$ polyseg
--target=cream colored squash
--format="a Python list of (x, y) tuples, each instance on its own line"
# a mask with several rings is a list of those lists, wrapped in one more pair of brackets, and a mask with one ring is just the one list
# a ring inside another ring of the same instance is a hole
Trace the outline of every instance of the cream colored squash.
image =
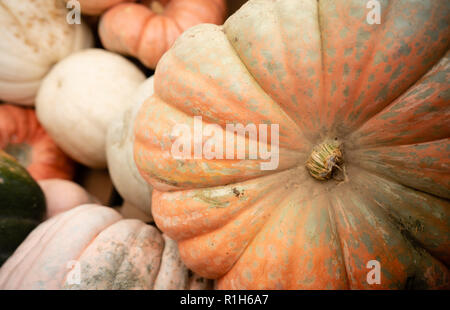
[(61, 148), (76, 161), (93, 168), (106, 168), (106, 153), (105, 149), (107, 128), (112, 120), (123, 114), (130, 104), (129, 97), (133, 95), (137, 88), (145, 79), (144, 74), (134, 65), (124, 57), (101, 49), (88, 49), (71, 55), (56, 65), (44, 79), (38, 93), (36, 100), (36, 106), (38, 118), (47, 131)]
[(78, 24), (69, 24), (66, 19), (68, 11), (63, 0), (18, 1), (14, 0), (1, 0), (0, 5), (0, 100), (26, 105), (33, 105), (36, 93), (41, 81), (53, 65), (71, 53), (93, 45), (93, 39), (90, 30), (84, 23)]
[(130, 100), (130, 106), (124, 115), (119, 116), (116, 120), (111, 123), (108, 129), (106, 149), (108, 167), (111, 178), (115, 187), (125, 201), (141, 210), (147, 215), (151, 217), (151, 199), (152, 187), (146, 183), (138, 171), (134, 161), (133, 145), (134, 141), (133, 128), (134, 120), (139, 109), (143, 102), (153, 94), (153, 76), (142, 83), (139, 87)]
[(0, 289), (165, 289), (188, 289), (190, 285), (189, 272), (181, 261), (176, 242), (161, 234), (155, 227), (134, 219), (123, 219), (120, 214), (110, 208), (92, 204), (79, 206), (69, 211), (60, 214), (46, 221), (35, 229), (8, 260), (0, 270)]

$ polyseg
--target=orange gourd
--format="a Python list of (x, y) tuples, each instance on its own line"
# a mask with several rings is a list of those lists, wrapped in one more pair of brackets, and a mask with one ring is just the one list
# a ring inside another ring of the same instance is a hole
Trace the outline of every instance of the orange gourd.
[(225, 0), (168, 0), (150, 1), (146, 0), (141, 3), (122, 3), (114, 6), (105, 12), (101, 19), (99, 26), (99, 33), (103, 46), (108, 50), (136, 57), (147, 67), (154, 68), (161, 57), (171, 46), (177, 37), (188, 28), (201, 23), (210, 23), (219, 24), (223, 22), (225, 16), (226, 4)]
[[(134, 153), (136, 164), (142, 175), (153, 187), (152, 213), (159, 228), (178, 242), (181, 255), (187, 266), (204, 277), (218, 279), (218, 289), (351, 289), (450, 288), (450, 138), (449, 82), (450, 71), (448, 1), (381, 1), (381, 24), (368, 24), (366, 1), (346, 0), (250, 0), (221, 26), (201, 24), (186, 31), (163, 57), (155, 70), (155, 94), (143, 104), (136, 119)], [(214, 159), (199, 158), (185, 159), (173, 158), (174, 125), (184, 124), (193, 132), (194, 116), (202, 116), (203, 126), (216, 123), (225, 136), (225, 124), (279, 124), (279, 164), (275, 170), (260, 170), (261, 159), (249, 159), (248, 146), (243, 159)], [(371, 278), (370, 272), (377, 263), (381, 281)]]
[(88, 15), (99, 15), (109, 8), (117, 4), (124, 2), (130, 2), (134, 0), (78, 0), (82, 13)]
[(71, 179), (74, 172), (74, 162), (67, 156), (62, 151), (55, 143), (40, 124), (37, 119), (36, 114), (34, 109), (20, 107), (8, 104), (0, 104), (0, 148), (17, 159), (21, 165), (25, 167), (34, 179), (39, 180), (52, 178)]

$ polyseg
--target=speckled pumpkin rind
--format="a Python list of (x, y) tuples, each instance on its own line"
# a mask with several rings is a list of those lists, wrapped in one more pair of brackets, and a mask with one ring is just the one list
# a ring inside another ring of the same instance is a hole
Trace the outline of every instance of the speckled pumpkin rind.
[[(154, 186), (152, 212), (158, 227), (178, 242), (181, 255), (187, 266), (204, 277), (218, 279), (218, 289), (349, 289), (450, 288), (450, 131), (449, 80), (450, 76), (449, 25), (450, 5), (448, 1), (381, 0), (381, 25), (366, 23), (367, 0), (254, 0), (248, 2), (221, 26), (201, 25), (186, 31), (160, 61), (155, 74), (155, 95), (144, 103), (135, 122), (135, 161), (143, 177)], [(260, 160), (176, 159), (171, 156), (173, 126), (180, 122), (193, 127), (193, 116), (202, 116), (205, 124), (217, 124), (224, 128), (226, 123), (280, 124), (280, 162), (277, 170), (262, 171), (259, 166)], [(335, 138), (342, 142), (344, 178), (320, 182), (311, 177), (304, 165), (314, 147), (326, 140)], [(369, 284), (367, 262), (377, 259), (381, 268), (381, 284)]]

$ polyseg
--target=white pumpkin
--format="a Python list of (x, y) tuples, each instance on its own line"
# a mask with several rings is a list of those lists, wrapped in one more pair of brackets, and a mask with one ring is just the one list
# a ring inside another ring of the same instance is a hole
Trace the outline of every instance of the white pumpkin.
[(154, 90), (153, 81), (153, 76), (139, 86), (130, 100), (130, 107), (124, 114), (110, 124), (108, 130), (106, 147), (108, 168), (113, 184), (124, 200), (130, 204), (141, 210), (147, 215), (151, 217), (151, 197), (152, 189), (142, 177), (139, 172), (134, 161), (133, 148), (134, 141), (133, 126), (136, 115), (143, 102), (153, 94)]
[(66, 19), (68, 12), (65, 2), (60, 0), (19, 1), (15, 0), (1, 0), (0, 5), (0, 100), (26, 105), (34, 105), (34, 100), (41, 81), (53, 65), (74, 51), (93, 46), (93, 38), (89, 29), (84, 23), (78, 24), (69, 24)]
[(73, 54), (58, 63), (43, 80), (36, 99), (36, 108), (39, 121), (55, 141), (67, 154), (80, 163), (93, 168), (106, 168), (106, 153), (105, 149), (107, 129), (111, 121), (123, 114), (130, 105), (130, 98), (146, 77), (137, 67), (124, 57), (101, 49), (88, 49)]
[(124, 219), (111, 208), (91, 204), (80, 206), (51, 218), (37, 227), (26, 239), (0, 269), (0, 289), (122, 289), (186, 289), (190, 287), (189, 271), (182, 263), (176, 242), (159, 232), (157, 228), (134, 219)]

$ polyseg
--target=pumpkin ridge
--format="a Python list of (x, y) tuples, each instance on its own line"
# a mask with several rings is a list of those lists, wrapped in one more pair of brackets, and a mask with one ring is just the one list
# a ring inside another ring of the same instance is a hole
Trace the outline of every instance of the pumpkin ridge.
[[(262, 200), (268, 198), (268, 196), (272, 196), (276, 194), (277, 193), (272, 191), (268, 191), (262, 195), (259, 196), (255, 199), (250, 201), (244, 205), (236, 212), (231, 216), (228, 219), (230, 222), (235, 220), (245, 211), (253, 207), (257, 204)], [(223, 228), (228, 223), (222, 223), (222, 225), (215, 227), (211, 230), (205, 231), (201, 234), (197, 234), (196, 237), (204, 236), (204, 235), (219, 231), (219, 230)], [(182, 241), (193, 237), (183, 237), (185, 238), (178, 239), (178, 241)], [(239, 183), (234, 183), (237, 187)], [(217, 187), (221, 187), (223, 186), (219, 186)], [(284, 200), (284, 199), (280, 201), (280, 202)]]
[[(298, 166), (294, 168), (299, 171), (284, 171), (277, 173), (281, 175), (272, 174), (259, 178), (264, 180), (263, 190), (258, 190), (259, 186), (253, 185), (253, 180), (244, 181), (223, 186), (195, 189), (190, 189), (182, 191), (172, 192), (164, 193), (166, 192), (159, 192), (163, 195), (168, 195), (173, 196), (178, 193), (177, 198), (179, 194), (183, 194), (189, 199), (195, 198), (196, 194), (190, 195), (189, 192), (206, 192), (226, 188), (227, 191), (232, 191), (236, 197), (236, 193), (232, 190), (238, 188), (238, 191), (245, 192), (254, 191), (258, 192), (257, 198), (253, 198), (253, 200), (245, 200), (250, 204), (255, 204), (268, 195), (275, 195), (274, 191), (280, 191), (288, 189), (287, 187), (290, 186), (294, 189), (299, 188), (297, 187), (309, 180), (309, 178), (303, 166)], [(193, 214), (194, 215), (198, 214), (202, 209), (186, 210), (185, 212), (189, 215)], [(172, 238), (179, 240), (184, 240), (193, 236), (188, 235), (182, 237), (173, 235)], [(302, 182), (295, 178), (290, 177), (297, 174), (298, 172), (302, 173)], [(165, 224), (162, 224), (162, 220), (156, 220), (161, 228), (167, 228)], [(162, 204), (165, 199), (156, 199), (157, 203)], [(217, 227), (224, 227), (217, 225), (212, 229), (207, 232), (215, 231)], [(165, 213), (163, 216), (157, 217), (160, 219), (170, 216)], [(275, 186), (281, 182), (284, 186), (280, 187)], [(235, 214), (229, 218), (232, 219), (236, 219)], [(241, 206), (242, 210), (249, 207), (245, 206)], [(273, 189), (275, 190), (266, 190), (266, 188)], [(244, 211), (238, 211), (239, 214)]]
[[(130, 250), (134, 247), (140, 238), (139, 238), (143, 233), (147, 227), (146, 225), (138, 225), (141, 227), (136, 227), (132, 234), (131, 233), (132, 241), (129, 245)], [(122, 256), (120, 264), (119, 264), (114, 273), (114, 281), (111, 286), (111, 289), (122, 289), (121, 287), (116, 285), (117, 280), (117, 276), (120, 271), (120, 270), (124, 263), (129, 257), (130, 253), (127, 251), (125, 251), (123, 256)], [(159, 269), (161, 267), (161, 263), (162, 255), (160, 261), (159, 259), (158, 272), (155, 274), (158, 275)], [(129, 220), (125, 219), (125, 221), (131, 222), (132, 221), (136, 222), (136, 225), (140, 223), (134, 220)], [(155, 282), (156, 278), (152, 280)]]
[[(407, 254), (408, 258), (412, 257), (409, 262), (404, 262), (402, 266), (404, 268), (406, 283), (407, 285), (408, 278), (413, 277), (415, 278), (419, 275), (423, 274), (423, 268), (421, 271), (420, 267), (428, 259), (428, 263), (432, 263), (433, 266), (440, 265), (446, 269), (448, 276), (448, 267), (441, 260), (437, 258), (425, 247), (417, 239), (413, 237), (408, 229), (406, 229), (402, 223), (398, 221), (390, 214), (374, 199), (369, 199), (363, 192), (359, 193), (354, 194), (364, 205), (362, 208), (369, 212), (374, 219), (381, 224), (383, 224), (396, 234), (397, 240), (402, 244), (394, 246), (387, 243), (387, 247), (398, 248), (403, 248)], [(358, 186), (358, 183), (352, 183), (352, 186)], [(345, 209), (348, 206), (344, 206), (341, 208)], [(349, 187), (345, 190), (349, 191)]]
[[(442, 66), (441, 70), (445, 70), (446, 67), (449, 66), (450, 60), (450, 50), (447, 50), (442, 58), (437, 59), (436, 63), (435, 63), (415, 82), (401, 94), (397, 97), (391, 102), (378, 112), (373, 115), (364, 122), (357, 127), (352, 130), (354, 131), (350, 131), (343, 137), (346, 137), (358, 134), (358, 132), (364, 125), (382, 114), (386, 111), (398, 104), (401, 99), (406, 99), (410, 97), (415, 88), (419, 87), (422, 83), (428, 79), (432, 78), (436, 70)], [(351, 149), (362, 149), (356, 147), (356, 145)]]
[[(294, 191), (284, 197), (280, 200), (278, 206), (272, 206), (270, 211), (265, 217), (264, 221), (260, 225), (260, 226), (252, 235), (247, 241), (244, 247), (243, 246), (239, 253), (236, 257), (233, 263), (229, 266), (228, 270), (224, 271), (221, 275), (214, 277), (219, 279), (229, 272), (239, 260), (241, 256), (245, 253), (252, 242), (258, 235), (260, 231), (264, 228), (267, 223), (271, 218), (271, 214), (272, 215), (281, 209), (280, 205), (290, 196), (297, 193)], [(237, 215), (230, 220), (226, 222), (223, 226), (215, 228), (214, 230), (204, 233), (195, 235), (194, 237), (190, 237), (182, 239), (177, 241), (180, 247), (182, 246), (181, 242), (184, 240), (188, 240), (194, 238), (199, 238), (209, 234), (216, 233), (225, 227), (233, 224), (233, 220), (237, 219)], [(239, 212), (239, 215), (241, 215), (243, 211), (247, 211), (251, 208), (258, 208), (257, 202), (263, 199), (257, 199), (259, 200), (249, 204), (246, 209)], [(206, 278), (210, 277), (212, 275), (206, 274), (202, 275)], [(180, 253), (183, 258), (182, 252), (180, 248)], [(277, 194), (273, 192), (270, 194), (274, 195)], [(203, 273), (199, 272), (200, 276)], [(267, 196), (261, 198), (267, 197)]]
[[(440, 199), (446, 199), (448, 198), (442, 197), (433, 193), (423, 191), (423, 190), (416, 188), (407, 184), (405, 184), (394, 179), (389, 176), (383, 174), (372, 170), (370, 170), (365, 167), (354, 162), (353, 161), (352, 166), (358, 167), (358, 168), (363, 170), (367, 173), (370, 173), (375, 175), (383, 179), (385, 179), (393, 183), (396, 183), (412, 190), (420, 192), (434, 197)], [(380, 161), (380, 163), (385, 163), (381, 161)]]
[[(245, 68), (246, 73), (250, 76), (253, 82), (254, 87), (260, 90), (272, 103), (278, 107), (280, 112), (296, 127), (297, 132), (303, 136), (305, 140), (311, 143), (311, 141), (304, 135), (302, 130), (297, 123), (293, 120), (292, 116), (288, 113), (286, 111), (277, 101), (273, 99), (271, 95), (262, 88), (257, 81), (253, 73), (249, 69), (232, 43), (232, 40), (228, 37), (227, 33), (222, 26), (216, 26), (224, 35), (225, 39), (226, 38), (233, 53), (239, 61), (243, 68)], [(183, 107), (173, 104), (173, 103), (162, 98), (156, 94), (153, 95), (158, 98), (163, 102), (167, 104), (186, 115), (192, 117), (196, 115), (187, 112), (189, 111), (181, 108)], [(202, 115), (203, 119), (203, 122), (210, 124), (217, 124), (222, 127), (221, 125), (216, 122), (221, 121), (207, 115)], [(183, 63), (176, 57), (171, 57), (172, 61), (172, 66), (182, 65)], [(206, 75), (202, 75), (201, 80), (207, 81), (208, 80)], [(159, 72), (157, 67), (155, 74), (155, 77)], [(164, 55), (162, 59), (169, 56)], [(257, 114), (262, 116), (261, 112)]]
[[(408, 213), (399, 212), (399, 209), (390, 207), (391, 205), (388, 200), (385, 204), (379, 203), (376, 196), (374, 200), (378, 207), (382, 208), (388, 217), (392, 218), (392, 220), (398, 223), (408, 231), (411, 237), (434, 257), (438, 260), (443, 262), (446, 266), (450, 266), (450, 256), (445, 254), (445, 250), (448, 246), (450, 237), (448, 237), (439, 244), (436, 245), (436, 236), (431, 242), (429, 237), (424, 237), (420, 240), (420, 233), (430, 227), (448, 226), (450, 222), (450, 212), (445, 213), (448, 202), (442, 202), (442, 205), (437, 205), (441, 198), (406, 186), (380, 176), (368, 171), (363, 171), (374, 183), (372, 184), (387, 187), (398, 186), (391, 194), (392, 198), (391, 201), (398, 196), (400, 190), (406, 189), (410, 192), (406, 192), (405, 199), (411, 198), (422, 201), (428, 198), (430, 201), (424, 201), (420, 204), (426, 205), (429, 204), (429, 209), (433, 209), (438, 215), (428, 212), (422, 206), (422, 209), (414, 208), (414, 204), (410, 209)], [(361, 185), (361, 181), (358, 180), (353, 183), (362, 192), (366, 194), (368, 190)], [(428, 217), (419, 221), (425, 212)], [(410, 231), (413, 229), (417, 230), (415, 235)], [(423, 242), (427, 240), (430, 242)], [(379, 179), (374, 179), (375, 177)], [(432, 233), (431, 231), (428, 235)]]
[(343, 238), (341, 238), (337, 225), (336, 217), (337, 215), (331, 200), (329, 196), (327, 194), (328, 208), (329, 221), (330, 223), (331, 229), (333, 229), (334, 233), (337, 237), (337, 241), (339, 245), (339, 252), (343, 262), (344, 272), (345, 273), (344, 278), (346, 281), (345, 285), (348, 290), (350, 287), (350, 281), (349, 283), (350, 278), (349, 267), (346, 259), (345, 259), (343, 247), (344, 247), (343, 242)]
[[(274, 100), (285, 114), (286, 114), (297, 127), (299, 131), (302, 135), (309, 143), (313, 145), (315, 141), (309, 137), (305, 133), (304, 135), (305, 128), (299, 124), (297, 122), (287, 111), (287, 109), (282, 107), (282, 105)], [(287, 48), (286, 42), (290, 42), (286, 37), (284, 32), (281, 26), (279, 14), (279, 10), (275, 10), (275, 2), (273, 2), (274, 14), (273, 14), (276, 20), (277, 28), (281, 38), (283, 42), (283, 49), (286, 50)], [(320, 19), (319, 0), (317, 0), (317, 4), (316, 9), (317, 7), (318, 20), (317, 18), (320, 36), (321, 48), (320, 46), (321, 55), (322, 73), (324, 72), (323, 59), (323, 48), (321, 27), (320, 23)], [(295, 76), (295, 72), (291, 66), (287, 66), (287, 70), (289, 70), (291, 76)], [(287, 53), (282, 53), (281, 57), (287, 58)], [(321, 95), (323, 103), (325, 103), (325, 97), (322, 93)], [(324, 80), (323, 82), (322, 78), (320, 83), (324, 84)], [(267, 95), (272, 98), (270, 94)], [(256, 78), (255, 81), (257, 84)], [(288, 63), (288, 61), (285, 62)]]
[[(411, 252), (415, 251), (418, 256), (422, 256), (422, 252), (424, 252), (434, 260), (435, 260), (443, 265), (448, 269), (448, 264), (440, 258), (430, 251), (429, 247), (425, 244), (412, 235), (407, 226), (398, 219), (393, 216), (393, 215), (388, 213), (387, 211), (378, 201), (374, 200), (374, 202), (392, 223), (393, 226), (397, 227), (400, 232), (405, 239), (409, 244), (412, 250)], [(420, 270), (416, 270), (416, 273), (420, 273)]]
[(255, 87), (256, 87), (262, 91), (269, 99), (279, 107), (281, 112), (291, 121), (291, 123), (295, 125), (298, 132), (301, 133), (305, 140), (306, 140), (310, 143), (312, 143), (312, 141), (305, 135), (304, 134), (302, 129), (293, 118), (286, 110), (283, 106), (278, 103), (272, 96), (272, 95), (262, 88), (260, 84), (258, 82), (255, 76), (248, 67), (246, 63), (242, 60), (241, 56), (236, 49), (232, 43), (232, 41), (227, 34), (228, 33), (224, 30), (223, 26), (220, 26), (220, 30), (225, 34), (225, 38), (227, 39), (229, 44), (237, 57), (254, 83)]
[[(261, 232), (262, 230), (269, 231), (271, 230), (264, 226), (269, 225), (273, 225), (279, 221), (273, 220), (283, 218), (282, 214), (284, 213), (286, 209), (292, 208), (292, 205), (279, 203), (280, 206), (276, 207), (258, 232), (254, 234), (250, 242), (246, 245), (245, 250), (247, 251), (248, 247), (253, 246), (253, 242), (256, 238), (260, 238)], [(306, 202), (315, 200), (315, 199), (323, 196), (328, 197), (329, 192), (327, 188), (322, 188), (310, 196), (304, 199), (295, 199), (295, 209), (298, 209), (299, 205), (302, 205)], [(309, 182), (309, 188), (312, 192), (317, 186), (317, 181), (308, 177), (308, 172), (305, 172), (305, 182)], [(232, 286), (225, 284), (221, 284), (227, 276), (226, 274), (218, 279), (220, 289), (238, 289), (236, 286)], [(262, 258), (262, 266), (258, 271), (258, 275), (265, 275), (270, 271), (268, 266), (264, 264), (265, 260)], [(291, 247), (289, 253), (289, 263), (292, 263), (291, 259), (296, 256), (295, 252), (295, 248)], [(297, 192), (292, 191), (281, 201), (284, 201), (293, 196), (302, 196)], [(331, 227), (335, 224), (329, 221), (329, 213), (327, 208), (327, 215), (329, 226)], [(284, 287), (273, 287), (267, 288), (264, 289), (287, 289)], [(299, 216), (305, 210), (298, 211), (295, 216)], [(240, 287), (240, 289), (252, 289), (245, 285), (244, 287)], [(236, 264), (244, 253), (243, 251), (236, 262)], [(306, 210), (314, 209), (310, 205)], [(301, 189), (307, 193), (309, 189)], [(239, 268), (242, 273), (242, 264)], [(294, 285), (297, 289), (306, 289), (297, 287)], [(256, 286), (253, 289), (261, 289)], [(288, 283), (286, 286), (292, 288)], [(227, 272), (233, 272), (231, 269)], [(267, 239), (267, 235), (263, 237)], [(270, 259), (266, 260), (270, 263)], [(225, 281), (229, 281), (227, 278)], [(226, 287), (220, 287), (224, 285)]]
[[(114, 279), (113, 283), (111, 283), (111, 289), (121, 289), (116, 286), (117, 276), (122, 266), (128, 257), (128, 251), (124, 251), (122, 257), (121, 256), (121, 261), (118, 265), (118, 266), (114, 271), (113, 279)], [(131, 249), (132, 248), (135, 246), (137, 239), (137, 238), (142, 230), (143, 230), (143, 226), (139, 228), (134, 230), (132, 234), (131, 233), (132, 240), (133, 241), (129, 244)], [(137, 230), (137, 234), (136, 232)]]
[(156, 229), (157, 230), (161, 233), (161, 237), (163, 245), (163, 248), (160, 255), (161, 259), (159, 260), (158, 269), (155, 277), (153, 280), (152, 289), (156, 289), (154, 288), (157, 283), (157, 281), (159, 277), (159, 273), (161, 269), (163, 263), (164, 255), (164, 251), (166, 248), (167, 243), (161, 231), (159, 231), (157, 227), (151, 226), (151, 227)]
[(400, 99), (404, 96), (408, 95), (411, 90), (416, 86), (420, 85), (428, 76), (435, 67), (439, 65), (442, 60), (446, 55), (450, 55), (450, 51), (447, 50), (442, 57), (437, 59), (417, 80), (413, 81), (411, 85), (409, 85), (406, 89), (393, 99), (381, 109), (377, 112), (372, 115), (363, 122), (345, 133), (343, 137), (346, 137), (356, 132), (367, 123), (371, 120), (376, 117), (395, 104)]
[[(363, 81), (367, 80), (367, 75), (369, 74), (367, 69), (369, 65), (365, 65), (363, 70), (359, 79), (356, 80), (355, 84), (352, 85), (352, 94), (350, 98), (349, 97), (349, 102), (354, 102), (358, 99), (356, 98), (363, 92), (359, 89), (363, 86)], [(379, 44), (373, 44), (369, 46), (370, 52), (367, 63), (370, 63), (374, 61), (375, 53)], [(385, 9), (383, 9), (384, 12), (383, 17), (386, 21), (390, 14), (392, 6), (393, 1), (388, 1)], [(351, 133), (355, 131), (365, 123), (374, 116), (370, 116), (356, 128), (348, 129), (346, 133), (340, 134), (344, 137)], [(383, 28), (378, 30), (375, 36), (372, 40), (377, 43), (379, 42), (379, 38), (383, 33), (385, 27), (383, 23)], [(396, 100), (395, 99), (390, 102), (386, 103), (386, 105), (380, 110), (382, 110)], [(336, 126), (336, 121), (334, 118), (332, 127)], [(405, 93), (403, 92), (399, 96)], [(378, 113), (377, 111), (374, 115)]]
[(152, 14), (148, 16), (144, 23), (143, 22), (143, 26), (140, 30), (140, 32), (138, 36), (138, 40), (136, 41), (136, 45), (133, 50), (133, 53), (137, 55), (139, 53), (140, 47), (140, 43), (142, 42), (142, 38), (144, 34), (145, 30), (150, 22), (151, 22), (151, 19), (155, 17), (155, 14), (152, 10), (151, 12)]
[(444, 159), (450, 151), (441, 149), (449, 139), (447, 138), (440, 140), (417, 144), (413, 144), (379, 148), (355, 151), (350, 153), (348, 157), (358, 166), (370, 171), (376, 170), (378, 174), (389, 176), (389, 179), (420, 191), (433, 194), (441, 198), (450, 198), (450, 193), (448, 189), (448, 183), (449, 179), (448, 174), (449, 170)]
[[(118, 221), (113, 222), (106, 226), (102, 228), (102, 230), (95, 234), (82, 250), (81, 250), (79, 254), (76, 258), (72, 259), (79, 262), (84, 253), (96, 240), (101, 233), (107, 229), (120, 221), (120, 219), (116, 220)], [(67, 277), (69, 274), (69, 272), (67, 272), (65, 276), (63, 278), (61, 283), (59, 284), (64, 285), (67, 279)], [(77, 213), (79, 214), (75, 214), (78, 216), (82, 213), (80, 212)], [(90, 209), (85, 209), (86, 211), (90, 211)], [(75, 217), (75, 215), (72, 216)]]
[[(298, 190), (295, 189), (285, 195), (280, 201), (278, 201), (276, 206), (273, 206), (271, 211), (265, 216), (265, 220), (260, 226), (252, 235), (248, 240), (247, 244), (241, 249), (234, 262), (224, 274), (214, 278), (220, 279), (227, 273), (232, 270), (234, 266), (244, 254), (252, 244), (253, 240), (258, 237), (259, 233), (263, 230), (271, 219), (275, 216), (280, 213), (285, 209), (289, 207), (289, 204), (283, 205), (283, 202), (287, 200), (293, 196), (298, 195)], [(218, 227), (213, 230), (204, 233), (189, 237), (180, 239), (176, 239), (179, 243), (185, 240), (201, 237), (207, 234), (215, 233), (219, 233), (221, 229), (222, 229), (228, 225), (232, 225), (233, 221), (238, 217), (236, 215), (235, 217), (228, 219), (226, 223), (220, 227)], [(298, 203), (302, 203), (313, 200), (325, 194), (328, 198), (329, 189), (326, 187), (322, 187), (318, 192), (313, 195), (297, 201)], [(311, 189), (323, 184), (318, 184), (318, 181), (309, 178), (305, 171), (304, 180), (300, 183), (295, 185), (308, 184)], [(254, 208), (258, 201), (264, 198), (267, 198), (267, 194), (256, 201), (253, 201), (248, 205), (246, 211), (249, 208)], [(304, 169), (303, 165), (295, 168)], [(212, 275), (204, 274), (203, 276), (208, 277)], [(276, 195), (276, 192), (271, 192), (272, 195)], [(330, 226), (335, 224), (330, 222)], [(241, 214), (245, 210), (240, 211)], [(201, 271), (198, 273), (202, 275)]]
[[(324, 107), (326, 106), (326, 99), (327, 99), (325, 94), (327, 93), (326, 84), (327, 77), (325, 65), (324, 45), (323, 22), (323, 18), (321, 17), (320, 10), (320, 0), (317, 0), (316, 4), (317, 18), (317, 22), (318, 32), (320, 36), (320, 55), (321, 61), (320, 59), (321, 67), (320, 76), (319, 80), (321, 92), (320, 93), (320, 101), (319, 99), (320, 104)], [(331, 130), (331, 128), (327, 129)]]
[[(150, 174), (142, 174), (147, 181), (150, 179), (154, 179), (165, 184), (168, 184), (177, 187), (177, 189), (171, 189), (171, 191), (175, 191), (196, 188), (208, 188), (212, 185), (200, 185), (196, 183), (188, 185), (179, 185), (168, 176), (152, 173)], [(134, 144), (134, 159), (138, 162), (136, 150), (144, 148), (151, 151), (152, 149), (159, 150), (158, 146), (148, 142), (148, 138), (138, 133), (133, 136), (135, 137)], [(237, 176), (233, 183), (254, 179), (263, 176), (265, 176), (284, 171), (297, 168), (294, 162), (291, 166), (283, 168), (278, 168), (274, 170), (267, 171), (263, 174), (256, 174), (252, 176)], [(190, 119), (194, 118), (191, 114), (187, 113), (179, 107), (161, 99), (157, 94), (153, 95), (153, 96), (171, 108)], [(292, 150), (280, 147), (280, 152), (285, 149), (287, 154), (296, 154), (298, 158), (297, 165), (301, 165), (301, 161), (306, 157), (306, 153), (299, 150)], [(203, 125), (216, 124), (203, 119), (202, 119)], [(221, 160), (214, 160), (214, 162), (228, 162), (232, 160), (223, 159)], [(134, 128), (134, 132), (139, 129), (138, 122), (136, 122)], [(237, 159), (233, 159), (233, 161), (238, 162), (242, 160)], [(245, 141), (249, 140), (247, 137)], [(221, 127), (225, 131), (225, 129)]]

